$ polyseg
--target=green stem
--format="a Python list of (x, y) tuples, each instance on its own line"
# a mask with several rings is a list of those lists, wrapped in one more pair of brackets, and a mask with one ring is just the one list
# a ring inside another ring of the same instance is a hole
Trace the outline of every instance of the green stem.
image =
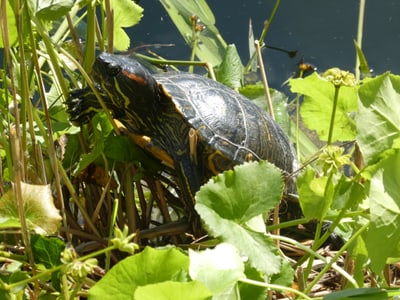
[[(114, 201), (113, 210), (111, 216), (111, 221), (110, 223), (111, 225), (109, 229), (108, 240), (109, 246), (112, 246), (111, 241), (113, 234), (118, 212), (119, 204), (119, 203), (118, 199), (114, 199)], [(111, 250), (110, 252), (106, 252), (105, 256), (106, 256), (105, 270), (107, 271), (110, 269), (111, 261)]]
[[(316, 230), (315, 231), (315, 235), (314, 242), (312, 246), (312, 250), (316, 252), (318, 250), (319, 246), (317, 242), (320, 238), (321, 233), (322, 229), (322, 223), (320, 220), (317, 224)], [(309, 259), (306, 270), (304, 272), (304, 277), (307, 278), (311, 272), (314, 260), (314, 256), (310, 256)]]
[(272, 284), (267, 283), (249, 279), (247, 278), (241, 278), (243, 279), (239, 279), (239, 281), (247, 284), (266, 288), (272, 290), (282, 291), (288, 293), (293, 293), (303, 298), (300, 299), (308, 299), (310, 300), (313, 299), (309, 297), (305, 294), (295, 289), (289, 287)]
[[(345, 211), (343, 208), (330, 225), (328, 229), (320, 238), (315, 240), (313, 248), (317, 249), (322, 246), (322, 245), (328, 238), (332, 233), (334, 229), (344, 217), (345, 213)], [(298, 266), (308, 259), (309, 255), (306, 255), (300, 259), (296, 264)]]
[[(16, 287), (24, 285), (39, 279), (43, 277), (45, 277), (52, 273), (56, 272), (62, 269), (66, 266), (66, 264), (62, 264), (50, 269), (48, 269), (29, 278), (16, 282), (9, 284), (4, 284), (3, 288), (9, 291)], [(77, 261), (81, 261), (82, 262), (90, 258), (91, 258), (102, 255), (103, 254), (109, 252), (118, 248), (116, 245), (112, 245), (112, 246), (102, 249), (76, 259)]]
[(280, 4), (280, 0), (276, 0), (275, 3), (275, 4), (271, 13), (269, 20), (266, 22), (260, 37), (259, 39), (260, 43), (260, 47), (264, 46), (264, 40), (267, 34), (271, 24), (275, 16)]
[[(357, 36), (357, 43), (360, 49), (362, 49), (363, 26), (364, 22), (365, 8), (365, 0), (360, 0), (359, 13), (358, 17)], [(357, 52), (356, 53), (356, 57), (355, 76), (357, 82), (358, 82), (360, 78), (360, 71), (359, 67), (360, 65), (360, 61)]]
[(333, 101), (333, 105), (331, 117), (329, 131), (328, 139), (327, 143), (329, 146), (332, 142), (333, 131), (334, 127), (334, 123), (335, 119), (336, 111), (338, 100), (340, 85), (335, 85), (335, 92)]
[[(338, 252), (331, 259), (318, 274), (314, 279), (308, 286), (304, 293), (307, 294), (310, 292), (313, 287), (326, 273), (338, 260), (345, 250), (349, 248), (349, 246), (370, 226), (369, 222), (368, 222), (364, 225), (354, 234), (352, 236)], [(354, 282), (354, 278), (352, 278), (352, 282)]]
[[(297, 247), (310, 255), (311, 255), (320, 260), (326, 264), (328, 264), (328, 258), (323, 256), (317, 252), (314, 251), (308, 247), (297, 241), (293, 239), (287, 237), (274, 235), (271, 235), (272, 238), (278, 240), (291, 244)], [(353, 277), (343, 269), (338, 266), (334, 264), (330, 267), (334, 270), (347, 279), (351, 285), (355, 288), (359, 287), (357, 283)], [(348, 249), (343, 247), (342, 247), (342, 249)], [(343, 253), (344, 250), (340, 252)], [(334, 263), (335, 261), (331, 262)]]

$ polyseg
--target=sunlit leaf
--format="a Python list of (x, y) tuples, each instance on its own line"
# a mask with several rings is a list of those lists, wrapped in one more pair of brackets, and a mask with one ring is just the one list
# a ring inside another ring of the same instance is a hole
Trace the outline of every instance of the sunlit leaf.
[(243, 260), (240, 256), (236, 248), (229, 244), (223, 243), (218, 245), (213, 249), (209, 249), (199, 252), (194, 251), (189, 249), (189, 256), (190, 260), (189, 273), (192, 279), (200, 281), (211, 291), (215, 294), (219, 294), (224, 293), (226, 296), (227, 289), (230, 290), (234, 287), (239, 279), (245, 277), (244, 272), (244, 265)]
[[(24, 205), (23, 210), (29, 228), (39, 234), (52, 234), (57, 231), (61, 223), (61, 217), (57, 208), (55, 208), (50, 185), (32, 185), (21, 182), (21, 194)], [(13, 220), (19, 220), (17, 202), (15, 198), (14, 190), (12, 187), (0, 200), (0, 217), (4, 220), (10, 219)]]
[(218, 81), (232, 88), (238, 88), (241, 86), (243, 74), (243, 66), (239, 55), (235, 46), (236, 45), (229, 45), (226, 49), (225, 56), (224, 54), (223, 60), (218, 69), (216, 73), (217, 82)]
[(74, 1), (72, 0), (40, 0), (35, 3), (36, 5), (36, 10), (35, 12), (37, 17), (42, 19), (45, 20), (55, 20), (67, 14), (70, 10), (74, 3)]
[(136, 290), (134, 296), (134, 300), (189, 300), (206, 300), (211, 299), (212, 293), (201, 283), (199, 281), (183, 282), (166, 281), (159, 283), (146, 285), (144, 286), (139, 286)]
[(127, 258), (117, 264), (95, 285), (89, 291), (89, 299), (94, 300), (112, 300), (117, 299), (121, 300), (130, 299), (134, 299), (135, 290), (140, 286), (145, 286), (151, 284), (159, 283), (167, 281), (186, 282), (189, 280), (187, 275), (189, 263), (189, 258), (178, 250), (173, 248), (158, 250), (148, 247), (146, 247), (143, 252)]
[(199, 42), (197, 43), (196, 54), (199, 60), (207, 62), (214, 66), (216, 66), (220, 64), (223, 58), (225, 52), (226, 44), (215, 25), (215, 19), (212, 12), (204, 0), (189, 0), (185, 1), (177, 0), (162, 0), (161, 2), (184, 39), (190, 47), (193, 42), (192, 23), (191, 18), (194, 14), (199, 18), (200, 22), (205, 26), (205, 30), (200, 33), (199, 38)]
[(267, 212), (277, 204), (282, 194), (283, 183), (280, 170), (266, 161), (249, 163), (235, 167), (234, 170), (227, 171), (215, 177), (202, 187), (196, 195), (196, 208), (208, 229), (210, 234), (223, 240), (235, 246), (241, 255), (248, 257), (251, 265), (255, 268), (269, 275), (279, 272), (281, 265), (281, 258), (277, 254), (277, 250), (272, 240), (261, 231), (253, 231), (247, 222), (255, 217)]
[[(370, 212), (370, 219), (371, 223), (366, 240), (366, 246), (368, 250), (372, 270), (378, 273), (382, 270), (388, 257), (400, 257), (396, 242), (400, 240), (400, 180), (399, 182), (400, 174), (400, 151), (395, 151), (392, 155), (379, 164), (379, 168), (372, 177), (369, 190)], [(386, 245), (383, 247), (377, 247), (377, 245)]]
[(320, 220), (324, 218), (329, 209), (332, 202), (332, 194), (327, 194), (327, 187), (330, 183), (327, 176), (316, 177), (316, 171), (310, 168), (307, 169), (307, 170), (298, 176), (297, 181), (300, 203), (304, 216), (309, 219), (316, 219)]
[(126, 33), (124, 29), (136, 25), (141, 19), (143, 15), (143, 8), (131, 0), (111, 0), (110, 3), (111, 8), (113, 11), (113, 22), (114, 30), (113, 34), (114, 38), (114, 47), (116, 50), (123, 51), (127, 50), (130, 46), (130, 38)]
[[(304, 95), (304, 101), (300, 110), (302, 119), (309, 129), (316, 130), (320, 139), (324, 141), (328, 140), (329, 129), (332, 112), (335, 89), (333, 84), (321, 78), (316, 72), (305, 78), (298, 78), (289, 80), (292, 92), (298, 93)], [(342, 86), (339, 91), (339, 97), (336, 112), (332, 141), (342, 141), (353, 140), (356, 134), (355, 123), (352, 116), (357, 109), (357, 88)]]
[(362, 153), (366, 162), (369, 163), (377, 159), (384, 151), (395, 147), (399, 148), (400, 132), (400, 76), (387, 73), (367, 81), (359, 88), (359, 108), (355, 118), (358, 130), (357, 139)]

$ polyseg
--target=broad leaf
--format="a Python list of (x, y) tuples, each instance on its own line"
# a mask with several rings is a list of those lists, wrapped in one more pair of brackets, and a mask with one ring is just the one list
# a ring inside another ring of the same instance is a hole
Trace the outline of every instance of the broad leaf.
[(211, 298), (212, 294), (203, 284), (197, 281), (183, 282), (170, 281), (160, 282), (161, 283), (150, 284), (143, 286), (139, 286), (135, 292), (135, 300), (155, 300), (153, 299), (162, 300), (206, 300)]
[(243, 260), (240, 256), (236, 248), (229, 244), (223, 243), (218, 245), (213, 249), (208, 249), (201, 252), (196, 252), (189, 249), (189, 254), (190, 262), (189, 273), (192, 279), (200, 281), (211, 291), (215, 294), (222, 294), (226, 295), (227, 288), (230, 292), (240, 278), (245, 278), (244, 271), (244, 265)]
[(221, 62), (225, 52), (226, 44), (215, 26), (215, 19), (213, 14), (205, 0), (188, 0), (184, 1), (178, 0), (163, 0), (161, 2), (184, 39), (191, 46), (193, 43), (193, 37), (191, 16), (196, 15), (200, 20), (201, 24), (205, 25), (205, 30), (200, 33), (196, 49), (196, 54), (199, 60), (207, 62), (214, 66), (219, 65)]
[[(400, 174), (400, 151), (396, 151), (379, 165), (381, 166), (372, 177), (371, 180), (369, 192), (371, 223), (366, 240), (366, 244), (371, 262), (371, 267), (375, 272), (379, 274), (385, 264), (388, 257), (399, 257), (400, 253), (398, 253), (397, 243), (400, 239), (400, 180), (399, 182)], [(380, 247), (376, 245), (384, 245), (384, 247)]]
[(165, 282), (147, 285), (138, 287), (135, 292), (134, 299), (137, 300), (189, 300), (204, 300), (211, 299), (212, 293), (201, 283), (197, 281), (185, 282), (181, 282), (165, 281)]
[[(333, 84), (323, 79), (318, 74), (315, 73), (305, 78), (290, 79), (290, 84), (292, 92), (299, 93), (304, 95), (304, 101), (300, 110), (303, 121), (309, 129), (316, 130), (320, 139), (327, 142), (328, 137), (334, 97), (335, 92), (335, 88)], [(339, 97), (336, 112), (332, 141), (345, 141), (354, 139), (356, 133), (354, 121), (351, 116), (357, 109), (357, 92), (356, 88), (342, 86), (339, 91)]]
[(113, 21), (114, 30), (113, 34), (114, 40), (114, 49), (121, 51), (126, 51), (130, 46), (130, 38), (123, 29), (136, 25), (141, 19), (143, 15), (143, 8), (131, 0), (110, 0), (111, 9), (113, 10)]
[(355, 242), (349, 247), (348, 252), (349, 257), (353, 259), (354, 261), (354, 270), (353, 277), (361, 287), (364, 283), (365, 277), (365, 270), (364, 268), (367, 263), (369, 259), (368, 256), (368, 252), (364, 240), (360, 235)]
[(327, 176), (317, 177), (315, 171), (309, 167), (305, 172), (298, 176), (297, 181), (300, 203), (304, 216), (309, 219), (315, 219), (322, 220), (326, 215), (332, 202), (332, 193), (329, 195), (327, 195), (327, 185), (330, 184)]
[[(395, 140), (399, 141), (400, 137), (400, 76), (387, 73), (367, 81), (359, 88), (359, 108), (356, 117), (356, 122), (358, 131), (357, 138), (360, 148), (366, 162), (369, 163), (377, 159), (383, 151), (390, 149), (395, 145)], [(399, 142), (396, 147), (399, 148)]]
[(248, 257), (251, 265), (255, 268), (269, 275), (280, 272), (281, 260), (277, 254), (277, 250), (271, 239), (261, 230), (255, 231), (249, 227), (249, 221), (273, 208), (278, 202), (282, 193), (283, 184), (280, 170), (266, 161), (254, 162), (238, 166), (215, 177), (202, 187), (196, 195), (197, 203), (195, 207), (211, 234), (235, 246), (241, 255)]
[(166, 281), (188, 282), (187, 274), (189, 263), (189, 258), (178, 250), (173, 248), (158, 250), (148, 247), (140, 253), (127, 258), (117, 264), (95, 285), (89, 291), (89, 299), (109, 300), (120, 299), (118, 300), (134, 299), (135, 290), (140, 286), (145, 286), (149, 284), (160, 283)]
[(276, 206), (281, 197), (283, 188), (283, 182), (280, 170), (272, 164), (266, 161), (252, 162), (237, 166), (232, 170), (227, 171), (213, 178), (205, 185), (201, 189), (196, 195), (197, 203), (207, 207), (212, 210), (222, 218), (234, 221), (241, 225), (248, 221), (254, 217), (267, 212)]
[(394, 299), (392, 297), (396, 295), (400, 295), (400, 290), (397, 288), (357, 288), (355, 289), (351, 289), (340, 291), (334, 292), (324, 296), (323, 300), (350, 300), (354, 299), (373, 300)]
[(35, 2), (36, 7), (35, 9), (35, 13), (38, 18), (45, 20), (56, 20), (60, 18), (68, 13), (72, 7), (74, 3), (72, 0), (40, 0)]
[[(61, 217), (57, 208), (55, 208), (50, 185), (32, 185), (21, 182), (21, 194), (24, 207), (23, 208), (28, 227), (32, 230), (39, 234), (52, 234), (56, 232), (61, 223)], [(14, 192), (14, 188), (11, 188), (0, 200), (0, 218), (4, 221), (9, 219), (11, 223), (18, 224), (19, 218), (17, 203)], [(2, 227), (6, 224), (11, 224), (8, 222), (2, 223)]]
[(229, 87), (234, 88), (239, 88), (242, 84), (243, 70), (243, 66), (239, 55), (235, 46), (231, 44), (227, 48), (222, 62), (218, 68), (216, 74), (217, 81), (218, 81)]
[(39, 263), (44, 264), (46, 268), (50, 268), (55, 267), (61, 264), (61, 259), (60, 261), (62, 251), (65, 249), (65, 244), (60, 238), (54, 237), (43, 237), (39, 235), (33, 235), (31, 239), (32, 250), (35, 261), (35, 263)]
[[(243, 282), (239, 282), (240, 299), (265, 300), (265, 296), (267, 292), (266, 288), (264, 287), (252, 285)], [(252, 267), (251, 268), (247, 262), (245, 265), (245, 273), (247, 278), (253, 280), (263, 282), (265, 279), (262, 274), (259, 271)]]

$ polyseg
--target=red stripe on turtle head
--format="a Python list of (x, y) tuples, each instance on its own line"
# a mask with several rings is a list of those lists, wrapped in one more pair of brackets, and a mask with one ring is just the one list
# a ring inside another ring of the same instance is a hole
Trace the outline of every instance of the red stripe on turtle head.
[(121, 73), (125, 76), (135, 81), (138, 85), (142, 85), (143, 86), (147, 84), (147, 81), (143, 77), (133, 73), (129, 73), (128, 71), (124, 70), (122, 70)]

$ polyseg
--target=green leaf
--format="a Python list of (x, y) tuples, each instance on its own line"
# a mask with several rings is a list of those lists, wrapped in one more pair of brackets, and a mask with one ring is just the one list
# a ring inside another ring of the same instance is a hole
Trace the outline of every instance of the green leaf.
[(78, 161), (80, 156), (82, 152), (81, 144), (80, 143), (79, 136), (76, 134), (70, 134), (66, 135), (68, 142), (66, 146), (65, 153), (63, 159), (63, 166), (65, 169), (69, 169)]
[(348, 250), (349, 256), (350, 258), (354, 260), (354, 272), (353, 277), (361, 287), (364, 283), (365, 277), (365, 266), (369, 260), (368, 256), (368, 252), (365, 243), (364, 239), (360, 236), (359, 235), (354, 243), (351, 244)]
[[(242, 282), (239, 282), (240, 299), (266, 300), (265, 299), (265, 297), (267, 290), (265, 287), (253, 285), (240, 281)], [(245, 265), (245, 273), (247, 278), (250, 279), (257, 281), (262, 282), (265, 280), (263, 277), (262, 273), (257, 270), (249, 265), (247, 262)]]
[[(50, 185), (32, 185), (21, 182), (21, 194), (24, 207), (23, 208), (28, 227), (32, 230), (39, 234), (52, 234), (57, 231), (61, 223), (61, 217), (57, 208), (55, 208)], [(19, 220), (18, 208), (16, 198), (15, 200), (14, 188), (11, 188), (0, 200), (0, 217), (5, 221), (8, 219), (15, 220)]]
[(265, 161), (248, 163), (238, 166), (215, 177), (202, 187), (196, 195), (196, 209), (200, 215), (209, 231), (214, 236), (237, 247), (241, 256), (248, 256), (251, 266), (269, 275), (280, 272), (281, 260), (277, 254), (275, 246), (271, 239), (262, 232), (256, 232), (250, 228), (248, 222), (255, 217), (267, 212), (275, 206), (281, 198), (283, 185), (281, 171), (271, 164)]
[[(11, 47), (14, 46), (18, 39), (18, 32), (16, 26), (16, 20), (14, 12), (9, 2), (12, 0), (8, 0), (7, 2), (6, 0), (6, 7), (7, 19), (8, 31), (7, 33), (9, 41)], [(0, 30), (0, 48), (4, 48), (4, 43), (2, 34), (2, 30)], [(4, 17), (2, 14), (2, 18)]]
[(149, 284), (160, 283), (166, 281), (173, 281), (184, 282), (188, 281), (187, 275), (189, 264), (189, 258), (178, 250), (173, 248), (158, 250), (146, 246), (142, 253), (126, 258), (117, 264), (96, 284), (89, 290), (89, 300), (112, 300), (117, 299), (121, 300), (130, 299), (134, 299), (135, 290), (140, 286), (145, 286)]
[(369, 300), (377, 300), (392, 299), (392, 297), (396, 295), (400, 295), (400, 289), (396, 288), (359, 288), (355, 289), (351, 289), (335, 292), (329, 294), (324, 296), (323, 300), (352, 300), (356, 299)]
[[(335, 88), (333, 84), (323, 79), (318, 74), (314, 73), (306, 78), (290, 79), (291, 91), (295, 93), (299, 93), (304, 95), (304, 100), (300, 111), (302, 118), (309, 129), (316, 130), (320, 139), (327, 142), (334, 98)], [(341, 86), (339, 92), (338, 101), (334, 126), (332, 141), (342, 141), (353, 140), (356, 134), (355, 123), (351, 116), (357, 109), (357, 89), (353, 87)]]
[(35, 3), (36, 5), (35, 12), (37, 17), (44, 20), (56, 20), (60, 18), (68, 13), (72, 7), (74, 3), (73, 0), (40, 0)]
[(367, 164), (376, 160), (384, 151), (395, 147), (399, 148), (400, 128), (400, 76), (393, 75), (389, 73), (386, 73), (371, 80), (367, 80), (359, 89), (359, 108), (355, 118), (358, 130), (357, 139), (361, 151)]
[(162, 164), (156, 159), (148, 154), (142, 149), (137, 145), (136, 145), (130, 137), (122, 135), (118, 136), (111, 134), (105, 139), (104, 152), (106, 157), (119, 162), (131, 162), (133, 161), (140, 162), (144, 169), (149, 172), (153, 174), (159, 171), (163, 168)]
[(218, 244), (214, 249), (209, 249), (199, 252), (189, 249), (189, 256), (190, 260), (189, 273), (192, 279), (200, 281), (211, 291), (216, 295), (221, 294), (226, 295), (227, 291), (231, 291), (236, 285), (238, 280), (245, 277), (244, 272), (244, 263), (237, 250), (234, 246), (226, 243)]
[(297, 179), (297, 184), (298, 188), (300, 205), (302, 209), (304, 216), (309, 219), (316, 219), (321, 220), (325, 217), (332, 202), (332, 195), (327, 195), (330, 197), (327, 197), (326, 190), (329, 183), (328, 176), (316, 177), (316, 171), (308, 167), (305, 172), (299, 175)]
[(130, 39), (124, 30), (124, 28), (132, 27), (138, 23), (141, 19), (143, 15), (143, 8), (131, 0), (111, 0), (110, 3), (111, 9), (113, 10), (114, 24), (113, 22), (114, 30), (113, 34), (114, 40), (114, 48), (119, 51), (126, 51), (130, 46)]
[[(276, 90), (270, 89), (271, 98), (276, 121), (288, 136), (290, 133), (290, 125), (291, 121), (288, 112), (287, 108), (288, 98), (285, 94)], [(259, 84), (259, 88), (262, 89), (262, 94), (256, 98), (252, 100), (260, 107), (268, 113), (268, 107), (263, 85)], [(239, 90), (242, 92), (244, 89)]]
[(207, 28), (201, 34), (200, 32), (198, 44), (197, 42), (196, 54), (199, 60), (207, 62), (214, 66), (216, 66), (220, 64), (223, 58), (225, 52), (226, 44), (215, 25), (215, 19), (211, 10), (205, 0), (189, 0), (185, 1), (177, 0), (162, 0), (161, 2), (167, 12), (184, 39), (190, 47), (193, 42), (192, 22), (191, 19), (192, 15), (196, 15), (200, 20), (203, 25)]
[[(366, 244), (371, 262), (371, 269), (379, 274), (382, 270), (388, 257), (399, 257), (399, 255), (396, 241), (400, 241), (400, 180), (399, 182), (400, 174), (400, 151), (396, 151), (393, 155), (390, 156), (380, 164), (380, 168), (373, 175), (371, 179), (369, 191), (370, 209), (370, 220), (371, 224), (366, 239)], [(385, 245), (383, 248), (376, 245)]]
[[(30, 278), (30, 275), (26, 272), (20, 271), (16, 271), (12, 273), (11, 274), (9, 278), (9, 282), (10, 284), (14, 283), (17, 283), (21, 281), (24, 281)], [(14, 286), (11, 290), (12, 294), (16, 294), (20, 292), (25, 288), (26, 284), (27, 283), (25, 283)], [(15, 299), (14, 297), (11, 299)]]
[(227, 48), (222, 62), (218, 68), (216, 74), (216, 79), (223, 84), (232, 88), (239, 88), (242, 84), (243, 70), (243, 66), (239, 55), (235, 46), (236, 45), (230, 44)]
[(112, 131), (112, 126), (104, 112), (99, 112), (94, 116), (92, 120), (93, 134), (94, 139), (93, 142), (93, 147), (89, 153), (83, 155), (79, 163), (74, 171), (75, 174), (78, 174), (96, 160), (103, 153), (105, 140)]
[(273, 208), (277, 204), (281, 197), (283, 188), (283, 182), (280, 170), (272, 164), (266, 161), (252, 162), (237, 166), (232, 170), (226, 171), (213, 178), (205, 185), (201, 189), (196, 196), (198, 203), (211, 209), (222, 218), (235, 221), (239, 224), (243, 224), (254, 217), (266, 212)]
[(354, 40), (354, 44), (356, 49), (357, 55), (359, 62), (359, 68), (362, 76), (365, 77), (370, 77), (371, 75), (371, 70), (369, 66), (365, 56), (362, 50), (359, 46), (356, 40)]
[(51, 269), (49, 268), (55, 267), (61, 264), (61, 259), (60, 261), (62, 251), (65, 249), (65, 243), (61, 239), (54, 237), (43, 237), (39, 235), (33, 235), (31, 239), (31, 244), (35, 261), (35, 263), (39, 263), (43, 264), (46, 268)]
[(332, 204), (332, 209), (336, 209), (338, 210), (352, 208), (356, 208), (366, 197), (365, 187), (358, 182), (354, 181), (350, 179), (342, 173), (339, 180), (335, 186), (334, 197)]
[(136, 289), (134, 297), (135, 300), (155, 300), (153, 299), (162, 300), (202, 300), (211, 299), (212, 293), (201, 283), (197, 281), (185, 282), (179, 282), (168, 281), (160, 283), (154, 284), (150, 284), (145, 286), (141, 286)]

